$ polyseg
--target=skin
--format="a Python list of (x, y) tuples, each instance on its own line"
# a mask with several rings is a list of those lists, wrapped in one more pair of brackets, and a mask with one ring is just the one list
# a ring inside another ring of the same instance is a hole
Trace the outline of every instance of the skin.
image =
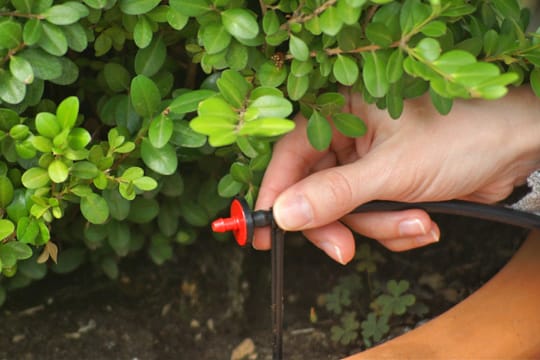
[[(364, 103), (359, 95), (343, 90), (347, 100), (346, 111), (356, 114), (366, 122), (369, 131), (363, 137), (352, 139), (335, 132), (330, 149), (320, 152), (312, 148), (306, 136), (306, 119), (297, 116), (295, 130), (282, 138), (277, 144), (261, 186), (256, 209), (272, 208), (277, 224), (287, 231), (301, 231), (317, 246), (339, 263), (345, 264), (353, 258), (355, 250), (353, 231), (377, 240), (391, 250), (402, 251), (437, 242), (440, 236), (439, 226), (423, 210), (415, 209), (396, 212), (346, 215), (352, 210), (363, 203), (374, 200), (392, 200), (409, 202), (460, 199), (477, 202), (492, 203), (506, 198), (517, 184), (522, 184), (529, 174), (540, 167), (540, 101), (528, 87), (513, 88), (504, 98), (495, 101), (479, 100), (456, 100), (450, 114), (443, 116), (437, 113), (427, 96), (406, 101), (402, 116), (394, 121), (385, 111)], [(257, 249), (268, 249), (270, 242), (268, 229), (257, 229), (253, 245)]]

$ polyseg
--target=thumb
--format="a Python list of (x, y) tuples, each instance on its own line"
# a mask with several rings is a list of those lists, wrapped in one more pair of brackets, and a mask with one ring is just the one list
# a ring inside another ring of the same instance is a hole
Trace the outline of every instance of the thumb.
[(277, 198), (274, 204), (273, 211), (275, 220), (281, 228), (290, 231), (294, 231), (323, 226), (341, 218), (363, 203), (376, 199), (384, 199), (380, 190), (384, 188), (389, 170), (380, 167), (386, 162), (376, 161), (376, 156), (372, 153), (353, 163), (320, 171), (307, 177), (290, 187)]

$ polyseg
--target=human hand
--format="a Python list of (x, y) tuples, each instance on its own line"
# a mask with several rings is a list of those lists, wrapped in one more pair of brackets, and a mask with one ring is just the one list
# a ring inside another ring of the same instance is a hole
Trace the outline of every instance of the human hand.
[[(256, 209), (272, 208), (276, 221), (281, 228), (290, 231), (302, 230), (307, 237), (336, 261), (345, 264), (354, 257), (354, 241), (351, 230), (378, 240), (391, 250), (402, 251), (438, 241), (440, 233), (437, 225), (423, 210), (415, 209), (396, 212), (347, 215), (355, 207), (372, 200), (392, 200), (409, 202), (457, 199), (489, 203), (503, 199), (534, 170), (540, 167), (540, 122), (536, 119), (540, 113), (540, 102), (526, 86), (511, 91), (508, 95), (497, 101), (475, 100), (456, 100), (450, 115), (442, 116), (432, 107), (428, 96), (406, 101), (402, 116), (397, 120), (391, 119), (386, 111), (364, 103), (358, 94), (347, 94), (347, 111), (362, 117), (368, 126), (368, 134), (354, 140), (335, 132), (330, 149), (320, 152), (311, 147), (306, 135), (306, 120), (301, 117), (297, 118), (297, 128), (277, 143), (259, 192)], [(269, 232), (264, 229), (256, 229), (253, 246), (258, 249), (269, 249)]]

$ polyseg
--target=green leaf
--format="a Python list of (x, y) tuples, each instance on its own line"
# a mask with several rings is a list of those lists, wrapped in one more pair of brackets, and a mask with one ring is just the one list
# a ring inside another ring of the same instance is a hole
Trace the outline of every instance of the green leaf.
[(52, 139), (53, 138), (60, 133), (61, 129), (62, 129), (55, 115), (47, 112), (41, 112), (36, 116), (35, 123), (38, 133), (45, 137)]
[(156, 180), (152, 178), (147, 176), (144, 176), (134, 180), (133, 183), (139, 190), (146, 191), (151, 191), (157, 188), (158, 184)]
[(275, 33), (279, 30), (280, 24), (279, 18), (276, 12), (277, 11), (269, 10), (271, 11), (267, 11), (264, 15), (262, 23), (263, 27), (263, 31), (268, 35), (271, 35)]
[(239, 115), (230, 104), (226, 102), (223, 98), (219, 97), (212, 97), (200, 102), (198, 108), (198, 115), (202, 117), (221, 118), (226, 120), (233, 124), (237, 123), (239, 119)]
[(82, 128), (75, 128), (68, 134), (68, 141), (69, 147), (73, 150), (83, 150), (90, 142), (92, 138), (90, 133), (86, 129)]
[(183, 114), (192, 112), (197, 110), (199, 103), (208, 98), (215, 95), (216, 93), (215, 91), (203, 89), (197, 90), (191, 90), (184, 93), (173, 100), (170, 104), (168, 108), (171, 113), (178, 114)]
[(204, 14), (212, 10), (212, 8), (209, 1), (205, 0), (169, 0), (169, 4), (171, 8), (185, 15), (190, 16), (196, 17)]
[(0, 245), (1, 247), (2, 245), (2, 250), (10, 252), (17, 260), (22, 260), (27, 259), (31, 257), (33, 253), (31, 248), (27, 245), (18, 241), (11, 241)]
[(75, 270), (85, 262), (86, 256), (86, 249), (80, 248), (69, 248), (61, 251), (58, 255), (57, 263), (52, 265), (51, 268), (55, 273), (62, 274), (66, 274), (71, 272)]
[(44, 50), (50, 54), (56, 56), (62, 56), (67, 53), (68, 48), (68, 44), (67, 39), (65, 35), (59, 26), (50, 23), (44, 22), (42, 25), (43, 34), (37, 44)]
[(533, 90), (537, 97), (540, 97), (540, 68), (536, 68), (530, 72), (530, 84)]
[(180, 147), (191, 148), (199, 148), (203, 146), (206, 142), (206, 136), (203, 135), (196, 132), (192, 129), (187, 121), (180, 120), (174, 122), (173, 134), (170, 140), (171, 143), (175, 145)]
[(170, 8), (167, 14), (167, 21), (172, 28), (176, 30), (181, 30), (187, 25), (189, 18), (189, 17), (182, 13), (174, 9)]
[(253, 39), (259, 34), (259, 25), (253, 13), (246, 9), (237, 8), (233, 8), (224, 11), (221, 13), (221, 17), (224, 27), (231, 35), (240, 40), (245, 39)]
[(28, 49), (18, 54), (19, 56), (27, 60), (32, 66), (34, 73), (35, 77), (41, 79), (45, 80), (49, 80), (57, 78), (61, 76), (63, 71), (62, 67), (63, 65), (61, 61), (55, 56), (49, 54), (40, 49)]
[[(337, 81), (344, 85), (349, 86), (354, 84), (358, 78), (359, 74), (358, 64), (349, 56), (340, 54), (337, 57), (335, 62), (333, 66), (333, 73)], [(364, 74), (366, 71), (364, 69)]]
[(71, 167), (70, 171), (72, 175), (81, 179), (89, 180), (94, 178), (98, 176), (99, 170), (96, 165), (88, 161), (78, 161)]
[(261, 119), (250, 121), (243, 124), (238, 133), (241, 135), (258, 136), (271, 137), (281, 135), (289, 132), (294, 129), (295, 125), (293, 121), (285, 119), (279, 118), (265, 118)]
[(158, 110), (161, 100), (161, 96), (158, 88), (152, 80), (144, 75), (139, 75), (132, 79), (130, 90), (130, 96), (133, 107), (138, 114), (144, 117), (150, 117), (158, 112)]
[(235, 180), (230, 174), (226, 174), (225, 176), (221, 178), (218, 184), (218, 194), (225, 198), (229, 198), (234, 196), (238, 194), (242, 189), (244, 185), (240, 182)]
[(320, 15), (319, 20), (320, 27), (325, 34), (331, 36), (336, 36), (341, 29), (343, 25), (343, 21), (337, 8), (332, 6), (327, 9)]
[(289, 74), (287, 78), (287, 92), (290, 99), (294, 101), (299, 100), (305, 95), (309, 87), (309, 77), (307, 76), (298, 77), (293, 75), (294, 74)]
[(217, 85), (224, 99), (228, 102), (233, 106), (240, 109), (243, 105), (245, 100), (248, 96), (249, 92), (252, 88), (251, 84), (247, 82), (247, 81), (239, 72), (231, 70), (227, 70), (222, 73), (221, 77), (217, 81)]
[(199, 34), (206, 51), (209, 54), (216, 54), (227, 48), (230, 44), (232, 39), (231, 35), (225, 28), (222, 24), (218, 23), (210, 23), (202, 27)]
[(134, 28), (133, 34), (133, 38), (136, 45), (141, 49), (145, 48), (149, 45), (152, 40), (153, 36), (152, 25), (149, 19), (145, 16), (139, 16)]
[(71, 129), (75, 124), (78, 116), (79, 108), (79, 101), (77, 97), (72, 96), (63, 100), (59, 105), (56, 111), (56, 120), (60, 126), (64, 129)]
[(286, 118), (292, 113), (293, 109), (291, 102), (286, 99), (285, 98), (271, 95), (264, 95), (252, 101), (248, 108), (253, 108), (257, 110), (259, 117), (263, 118), (267, 117), (282, 118)]
[(46, 186), (50, 182), (49, 176), (47, 170), (40, 168), (35, 167), (29, 169), (23, 173), (21, 180), (24, 186), (29, 189), (35, 189)]
[(256, 72), (256, 76), (262, 86), (273, 87), (277, 87), (281, 85), (287, 78), (287, 72), (286, 67), (279, 67), (275, 65), (273, 61), (267, 61), (262, 64)]
[(161, 175), (170, 175), (175, 172), (178, 166), (178, 160), (175, 149), (169, 144), (168, 144), (157, 150), (147, 139), (143, 139), (141, 146), (141, 156), (144, 163), (152, 170)]
[(388, 60), (386, 70), (386, 75), (389, 83), (391, 84), (395, 83), (402, 78), (403, 74), (403, 70), (404, 54), (401, 49), (397, 49), (393, 51)]
[(67, 25), (72, 24), (76, 22), (81, 18), (81, 14), (74, 10), (71, 6), (64, 4), (59, 4), (51, 7), (45, 11), (42, 15), (47, 21), (53, 24), (60, 25)]
[(367, 129), (366, 125), (362, 119), (355, 115), (350, 113), (337, 113), (332, 115), (332, 119), (336, 129), (346, 136), (351, 137), (357, 137), (362, 136), (366, 133)]
[(440, 55), (442, 50), (440, 45), (438, 41), (434, 39), (430, 38), (423, 38), (414, 49), (415, 54), (421, 59), (428, 62), (432, 62), (436, 60)]
[(40, 39), (43, 33), (43, 30), (41, 25), (41, 21), (38, 19), (29, 19), (25, 24), (23, 30), (22, 37), (25, 44), (29, 46), (35, 45)]
[(0, 73), (0, 99), (9, 104), (18, 104), (22, 102), (26, 94), (26, 88), (25, 84), (14, 77), (11, 73), (12, 72), (4, 71)]
[(447, 30), (447, 26), (445, 22), (439, 20), (435, 20), (430, 22), (421, 29), (422, 34), (432, 37), (438, 37), (443, 36), (446, 32)]
[(100, 9), (104, 8), (107, 4), (108, 0), (83, 0), (84, 3), (90, 7), (94, 9)]
[(307, 61), (309, 58), (310, 52), (308, 47), (306, 43), (300, 38), (293, 35), (290, 36), (289, 44), (289, 48), (291, 53), (294, 58), (300, 61)]
[(15, 232), (15, 225), (10, 220), (4, 219), (0, 219), (0, 239), (2, 240), (6, 238)]
[(119, 64), (112, 62), (108, 62), (103, 69), (105, 80), (110, 89), (116, 92), (122, 92), (129, 89), (130, 85), (130, 75), (127, 69), (123, 66)]
[(148, 223), (158, 216), (160, 207), (158, 202), (154, 199), (149, 199), (141, 197), (137, 197), (134, 201), (131, 202), (130, 212), (128, 216), (127, 220), (140, 224)]
[(67, 180), (67, 179), (69, 175), (69, 169), (67, 165), (61, 160), (58, 159), (51, 162), (48, 167), (48, 174), (50, 179), (55, 183), (62, 183)]
[(119, 0), (120, 8), (124, 13), (131, 15), (139, 15), (147, 13), (151, 10), (155, 8), (160, 2), (160, 0)]
[(433, 104), (439, 113), (443, 115), (447, 115), (450, 111), (452, 109), (453, 101), (452, 99), (443, 97), (436, 92), (432, 90), (431, 88), (429, 92), (430, 94), (431, 100)]
[(366, 32), (366, 37), (373, 43), (382, 47), (387, 47), (391, 45), (393, 41), (392, 37), (388, 30), (388, 28), (385, 24), (377, 22), (372, 22), (367, 25), (365, 32)]
[(146, 47), (137, 51), (135, 58), (135, 70), (137, 74), (142, 75), (149, 77), (153, 76), (159, 72), (162, 68), (165, 62), (167, 54), (167, 50), (164, 42), (161, 37), (157, 37)]
[(169, 141), (173, 133), (173, 121), (167, 116), (161, 114), (151, 121), (148, 132), (148, 138), (153, 147), (159, 149), (165, 146)]
[(441, 55), (438, 59), (433, 62), (433, 65), (445, 73), (449, 74), (454, 72), (461, 68), (462, 66), (476, 63), (476, 59), (473, 55), (468, 52), (461, 50), (451, 50)]
[(97, 194), (93, 193), (88, 196), (81, 199), (80, 206), (81, 212), (88, 221), (93, 224), (102, 224), (106, 222), (109, 217), (109, 208), (105, 199)]
[(4, 209), (5, 208), (10, 204), (14, 197), (14, 188), (12, 183), (10, 179), (6, 176), (0, 176), (0, 209)]
[(103, 197), (107, 202), (109, 209), (111, 218), (120, 221), (124, 220), (128, 217), (130, 209), (130, 201), (121, 196), (120, 192), (116, 189), (109, 190), (103, 190)]
[(321, 115), (318, 111), (314, 111), (308, 121), (307, 129), (307, 133), (310, 144), (317, 150), (322, 151), (328, 148), (331, 142), (332, 138), (332, 128), (327, 119)]
[(0, 49), (10, 49), (14, 48), (18, 46), (22, 40), (22, 29), (21, 25), (17, 22), (12, 21), (10, 20), (0, 22)]
[(31, 84), (34, 80), (34, 73), (31, 64), (25, 59), (21, 57), (16, 56), (12, 56), (10, 59), (9, 68), (12, 74), (16, 79), (25, 84)]
[(382, 58), (375, 52), (364, 53), (363, 79), (367, 90), (372, 96), (377, 98), (385, 96), (389, 88), (389, 83), (386, 74), (386, 64)]
[(121, 222), (113, 221), (108, 224), (107, 228), (108, 232), (108, 242), (118, 256), (125, 256), (128, 254), (131, 235), (131, 232), (128, 224)]

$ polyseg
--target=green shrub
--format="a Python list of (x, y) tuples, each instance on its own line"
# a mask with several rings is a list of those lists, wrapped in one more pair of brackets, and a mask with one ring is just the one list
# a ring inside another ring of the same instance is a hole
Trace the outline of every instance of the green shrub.
[(2, 271), (0, 303), (5, 299), (5, 289), (20, 287), (46, 275), (48, 269), (66, 273), (89, 259), (114, 279), (119, 259), (144, 248), (157, 264), (172, 258), (174, 246), (195, 242), (198, 232), (228, 204), (227, 198), (240, 193), (253, 203), (263, 172), (271, 156), (271, 142), (294, 127), (291, 115), (299, 111), (309, 119), (308, 134), (313, 147), (324, 150), (331, 142), (331, 124), (348, 136), (361, 136), (365, 131), (363, 120), (341, 111), (345, 101), (337, 86), (350, 86), (397, 118), (402, 111), (403, 100), (428, 92), (440, 113), (450, 112), (453, 98), (497, 98), (505, 95), (508, 86), (530, 81), (536, 91), (540, 86), (540, 52), (538, 35), (526, 33), (529, 14), (514, 0), (305, 0), (252, 0), (88, 0), (78, 1), (46, 0), (0, 0), (0, 267)]

